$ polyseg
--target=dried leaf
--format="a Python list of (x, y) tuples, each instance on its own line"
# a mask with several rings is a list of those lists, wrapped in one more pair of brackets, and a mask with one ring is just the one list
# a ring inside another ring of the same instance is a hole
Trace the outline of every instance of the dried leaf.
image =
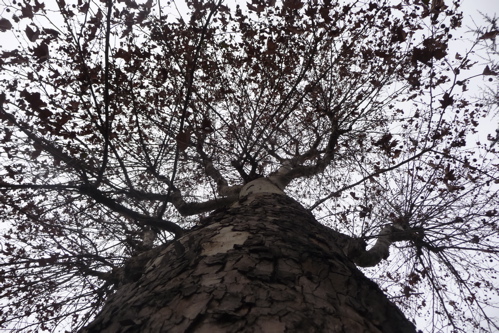
[(3, 167), (7, 170), (8, 174), (8, 176), (13, 179), (15, 179), (15, 177), (17, 173), (17, 172), (13, 170), (10, 166), (7, 165)]
[(442, 100), (440, 100), (441, 105), (444, 109), (449, 106), (453, 104), (454, 100), (452, 96), (451, 96), (447, 93), (445, 93)]
[(479, 39), (493, 39), (499, 34), (499, 30), (493, 30), (491, 31), (490, 31), (482, 35)]
[(205, 119), (204, 117), (201, 124), (202, 130), (203, 132), (207, 134), (212, 133), (214, 131), (212, 127), (212, 121), (209, 119), (205, 117)]
[(48, 45), (45, 43), (43, 42), (34, 49), (33, 50), (33, 55), (38, 58), (38, 62), (41, 63), (49, 59), (49, 52)]
[(432, 55), (430, 51), (427, 49), (414, 48), (412, 58), (413, 62), (419, 61), (426, 65), (430, 65), (430, 60), (432, 59)]
[(392, 35), (393, 33), (391, 40), (393, 42), (403, 42), (405, 41), (407, 37), (407, 34), (401, 25), (396, 27), (392, 29)]
[(125, 51), (125, 50), (121, 48), (116, 52), (115, 56), (116, 58), (120, 58), (124, 59), (127, 63), (131, 60), (132, 55), (131, 52)]
[(37, 110), (38, 111), (42, 108), (48, 105), (40, 99), (41, 96), (39, 92), (32, 93), (28, 92), (25, 88), (20, 94), (20, 96), (24, 98), (29, 104), (33, 110)]
[(39, 114), (40, 119), (45, 120), (46, 120), (52, 116), (54, 114), (51, 111), (45, 108), (41, 109), (40, 109), (38, 114)]
[(497, 74), (496, 72), (492, 71), (488, 65), (487, 65), (484, 70), (482, 74), (485, 75), (492, 75), (496, 76)]
[(11, 29), (12, 28), (12, 24), (11, 23), (8, 19), (2, 18), (0, 20), (0, 32), (4, 32)]
[(378, 146), (389, 146), (389, 142), (390, 142), (393, 136), (389, 133), (385, 134), (377, 141), (373, 143), (375, 144), (373, 145)]
[(429, 38), (425, 40), (424, 39), (423, 44), (424, 48), (414, 48), (412, 58), (413, 62), (419, 61), (427, 65), (431, 65), (430, 59), (435, 59), (439, 60), (447, 55), (447, 44), (443, 42), (436, 40), (432, 38)]
[(26, 35), (31, 42), (35, 42), (38, 38), (40, 34), (40, 30), (38, 30), (35, 26), (36, 31), (34, 30), (29, 26), (27, 26), (25, 30)]
[(32, 18), (34, 17), (33, 10), (32, 6), (30, 4), (26, 4), (26, 7), (21, 7), (21, 10), (22, 14), (20, 18)]

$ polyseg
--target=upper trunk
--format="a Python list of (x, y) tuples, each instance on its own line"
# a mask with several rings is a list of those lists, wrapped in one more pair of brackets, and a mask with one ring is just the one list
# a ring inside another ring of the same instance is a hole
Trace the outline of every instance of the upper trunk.
[(164, 249), (146, 265), (144, 274), (134, 282), (123, 285), (109, 300), (95, 320), (83, 332), (343, 332), (415, 332), (415, 328), (387, 298), (375, 283), (366, 278), (336, 245), (335, 234), (320, 224), (298, 203), (286, 196), (276, 193), (251, 193), (229, 208), (215, 212), (203, 223)]

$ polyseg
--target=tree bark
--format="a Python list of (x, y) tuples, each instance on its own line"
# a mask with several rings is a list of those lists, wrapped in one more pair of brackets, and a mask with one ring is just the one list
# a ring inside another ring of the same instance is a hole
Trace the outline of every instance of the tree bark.
[(80, 332), (273, 332), (384, 332), (416, 332), (415, 327), (384, 294), (375, 283), (366, 278), (336, 244), (335, 233), (319, 223), (299, 203), (284, 195), (276, 193), (250, 193), (231, 206), (215, 212), (200, 225), (166, 247), (145, 265), (143, 274), (137, 274), (135, 279), (121, 286), (109, 300), (94, 321)]

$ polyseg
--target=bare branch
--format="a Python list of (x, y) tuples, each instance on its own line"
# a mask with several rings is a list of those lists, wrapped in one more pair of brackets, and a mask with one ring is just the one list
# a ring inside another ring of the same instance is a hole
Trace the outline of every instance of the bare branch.
[(383, 168), (376, 171), (367, 176), (364, 177), (358, 181), (343, 187), (340, 189), (319, 200), (310, 207), (309, 210), (313, 210), (326, 201), (331, 198), (336, 197), (342, 192), (363, 183), (370, 178), (378, 176), (389, 171), (395, 170), (401, 166), (406, 164), (420, 157), (433, 149), (430, 146), (430, 148), (423, 149), (423, 150), (409, 158), (391, 167), (387, 168)]

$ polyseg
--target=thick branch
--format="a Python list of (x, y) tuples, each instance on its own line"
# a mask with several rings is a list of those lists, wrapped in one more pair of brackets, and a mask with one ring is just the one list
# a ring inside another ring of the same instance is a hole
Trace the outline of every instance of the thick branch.
[(373, 267), (380, 263), (382, 259), (387, 259), (389, 255), (389, 248), (391, 244), (400, 241), (408, 241), (420, 239), (423, 235), (419, 229), (405, 229), (407, 230), (400, 229), (392, 225), (386, 225), (381, 231), (377, 238), (375, 245), (368, 250), (359, 251), (349, 257), (354, 261), (354, 263), (361, 267)]
[(361, 253), (357, 257), (351, 258), (359, 267), (371, 267), (375, 266), (380, 263), (382, 259), (387, 259), (389, 255), (389, 248), (392, 243), (390, 236), (392, 228), (391, 226), (387, 226), (382, 229), (374, 246), (370, 249)]
[(141, 214), (134, 211), (118, 203), (112, 199), (106, 196), (100, 191), (94, 187), (90, 186), (80, 186), (79, 189), (80, 192), (89, 196), (97, 202), (109, 208), (114, 211), (129, 217), (150, 226), (156, 227), (173, 233), (179, 238), (184, 232), (183, 228), (173, 222)]
[(237, 196), (242, 186), (229, 186), (227, 181), (220, 172), (213, 164), (213, 160), (207, 155), (203, 148), (206, 136), (205, 134), (199, 134), (198, 137), (198, 142), (196, 146), (197, 153), (199, 154), (203, 163), (204, 168), (206, 175), (213, 179), (216, 182), (218, 194), (221, 196)]
[(188, 203), (184, 200), (182, 195), (179, 190), (175, 190), (172, 196), (171, 201), (179, 213), (184, 216), (188, 216), (202, 213), (211, 211), (231, 204), (238, 200), (238, 194), (232, 196), (219, 198), (202, 202), (194, 202)]

